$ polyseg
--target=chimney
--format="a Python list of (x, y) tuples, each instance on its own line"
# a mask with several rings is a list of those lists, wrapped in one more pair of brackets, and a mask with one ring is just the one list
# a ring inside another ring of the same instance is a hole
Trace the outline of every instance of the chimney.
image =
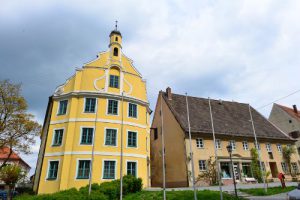
[(172, 100), (172, 96), (171, 89), (172, 88), (168, 87), (166, 88), (166, 92), (168, 100)]
[(296, 114), (298, 114), (297, 106), (295, 105), (293, 105), (293, 109)]

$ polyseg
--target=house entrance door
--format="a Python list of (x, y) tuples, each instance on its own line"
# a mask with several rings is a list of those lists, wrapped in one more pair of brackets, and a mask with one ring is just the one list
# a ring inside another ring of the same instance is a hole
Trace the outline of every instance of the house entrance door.
[(277, 178), (278, 172), (276, 162), (269, 162), (271, 173), (273, 178)]

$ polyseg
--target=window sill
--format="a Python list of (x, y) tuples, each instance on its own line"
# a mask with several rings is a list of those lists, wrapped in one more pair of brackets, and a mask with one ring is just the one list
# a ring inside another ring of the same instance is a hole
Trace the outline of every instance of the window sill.
[(95, 110), (94, 112), (90, 111), (92, 112), (86, 111), (85, 111), (82, 113), (89, 114), (95, 114)]
[(91, 143), (80, 143), (80, 145), (89, 145), (89, 146), (93, 144)]
[(48, 178), (45, 180), (50, 181), (54, 181), (58, 179), (56, 178)]
[(67, 115), (66, 114), (66, 113), (62, 114), (57, 114), (57, 116)]
[(59, 144), (52, 144), (52, 147), (61, 147), (63, 145)]
[(127, 148), (137, 149), (139, 147), (135, 146), (127, 146)]
[(81, 177), (83, 178), (80, 177), (75, 178), (78, 180), (85, 180), (90, 178), (88, 177)]

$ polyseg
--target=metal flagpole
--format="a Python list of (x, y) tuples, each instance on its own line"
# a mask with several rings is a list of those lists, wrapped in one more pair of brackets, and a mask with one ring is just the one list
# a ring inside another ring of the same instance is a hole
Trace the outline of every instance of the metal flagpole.
[(223, 200), (222, 186), (220, 172), (221, 171), (220, 168), (220, 164), (219, 164), (217, 151), (215, 135), (214, 125), (212, 111), (211, 105), (210, 98), (208, 98), (209, 106), (210, 116), (212, 129), (213, 137), (214, 146), (215, 156), (216, 168), (218, 171), (217, 170), (219, 184), (220, 196), (220, 200)]
[(163, 99), (162, 94), (162, 92), (160, 92), (161, 96), (160, 103), (160, 107), (161, 123), (161, 127), (162, 143), (162, 160), (163, 168), (162, 166), (163, 172), (163, 199), (166, 200), (166, 192), (165, 175), (165, 150), (164, 137), (163, 120), (162, 103)]
[(191, 132), (190, 124), (189, 113), (189, 107), (187, 93), (186, 94), (186, 99), (187, 115), (188, 126), (189, 132), (189, 138), (190, 154), (191, 160), (192, 176), (193, 185), (194, 195), (194, 199), (197, 200), (197, 193), (195, 185), (195, 181), (194, 166), (193, 152), (192, 149)]
[(121, 109), (121, 146), (120, 144), (121, 148), (120, 163), (120, 200), (122, 200), (123, 196), (123, 123), (124, 125), (123, 116), (123, 106), (124, 96), (124, 92), (122, 92)]
[(95, 120), (95, 126), (93, 135), (92, 148), (92, 155), (91, 162), (89, 181), (89, 196), (91, 192), (92, 177), (93, 171), (94, 155), (95, 141), (96, 129), (97, 125), (96, 127), (98, 112), (98, 100), (96, 97), (96, 104), (95, 113), (96, 111)]
[(267, 194), (267, 189), (264, 175), (263, 174), (262, 166), (261, 157), (261, 153), (259, 149), (258, 148), (258, 144), (256, 134), (254, 123), (252, 115), (251, 107), (250, 104), (248, 104), (250, 116), (250, 118), (252, 125), (253, 132), (255, 140), (255, 147), (257, 148), (258, 152), (259, 161), (260, 165), (258, 166), (260, 166), (260, 170), (262, 173), (262, 177), (264, 185), (264, 189)]

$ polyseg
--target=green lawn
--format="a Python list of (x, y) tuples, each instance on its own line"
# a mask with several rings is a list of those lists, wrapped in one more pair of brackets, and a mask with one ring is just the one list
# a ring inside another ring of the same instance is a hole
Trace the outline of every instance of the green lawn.
[[(151, 191), (143, 191), (138, 193), (132, 194), (125, 196), (124, 200), (162, 200), (163, 198), (163, 192), (159, 191), (155, 192)], [(190, 200), (194, 198), (194, 195), (193, 191), (168, 191), (167, 194), (167, 199), (170, 200)], [(205, 191), (198, 191), (197, 194), (198, 199), (212, 200), (216, 200), (221, 198), (219, 192), (207, 190), (203, 190)], [(224, 200), (237, 200), (235, 197), (225, 193), (223, 193)], [(243, 200), (243, 198), (239, 198), (239, 200)]]
[(260, 188), (244, 189), (238, 189), (242, 192), (255, 196), (264, 196), (273, 195), (281, 193), (288, 192), (295, 189), (297, 187), (293, 186), (290, 186), (283, 189), (280, 187), (274, 187), (268, 188), (267, 193), (265, 193), (264, 188)]
[[(68, 193), (68, 195), (65, 195), (64, 192), (60, 192), (52, 195), (22, 195), (16, 198), (18, 200), (85, 200), (83, 199), (92, 200), (112, 200), (108, 198), (100, 195), (102, 194), (95, 194), (89, 197), (87, 194), (83, 195), (79, 193), (75, 195), (71, 195), (71, 193)], [(140, 192), (126, 195), (123, 199), (126, 200), (162, 200), (163, 198), (163, 192), (161, 191), (142, 191)], [(167, 194), (167, 200), (193, 200), (194, 196), (193, 195), (193, 191), (168, 191)], [(197, 192), (198, 199), (211, 200), (216, 200), (220, 199), (220, 197), (219, 192), (215, 191), (203, 190), (205, 191), (201, 191)], [(230, 195), (226, 193), (223, 193), (224, 200), (245, 200), (242, 198), (236, 199), (235, 197)]]

